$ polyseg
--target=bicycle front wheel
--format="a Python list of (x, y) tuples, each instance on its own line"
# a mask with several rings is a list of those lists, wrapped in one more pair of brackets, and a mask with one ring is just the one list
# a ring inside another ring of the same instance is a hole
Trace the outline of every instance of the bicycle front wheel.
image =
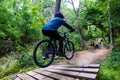
[(68, 41), (64, 46), (64, 50), (65, 58), (68, 60), (72, 59), (74, 55), (74, 44), (70, 41)]
[(51, 42), (50, 40), (43, 40), (39, 42), (36, 46), (33, 53), (33, 58), (36, 65), (40, 67), (44, 68), (48, 66), (53, 62), (55, 55), (54, 51), (54, 47)]

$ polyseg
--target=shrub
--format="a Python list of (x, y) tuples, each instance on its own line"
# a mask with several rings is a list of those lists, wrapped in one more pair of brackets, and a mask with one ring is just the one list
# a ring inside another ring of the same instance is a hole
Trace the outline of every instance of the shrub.
[(118, 39), (115, 39), (115, 45), (116, 47), (120, 46), (120, 38), (116, 38)]
[(29, 66), (34, 66), (33, 58), (31, 54), (25, 54), (25, 53), (22, 55), (21, 56), (18, 60), (20, 62), (18, 62), (22, 68), (31, 67)]
[(101, 63), (101, 65), (99, 75), (97, 79), (98, 80), (119, 80), (120, 78), (120, 74), (119, 76), (120, 72), (120, 47), (118, 48), (116, 48), (116, 49), (112, 51), (105, 61)]
[(13, 62), (8, 61), (5, 65), (0, 67), (0, 78), (2, 78), (2, 77), (10, 75), (14, 73), (19, 72), (20, 67), (19, 66), (18, 62), (16, 61), (11, 61)]
[[(2, 0), (0, 3), (0, 42), (3, 42), (1, 43), (0, 44), (0, 53), (7, 53), (14, 50), (12, 50), (12, 49), (16, 50), (18, 46), (19, 48), (20, 46), (24, 47), (24, 44), (33, 42), (34, 41), (39, 40), (41, 36), (40, 37), (41, 33), (40, 30), (42, 25), (44, 24), (44, 18), (41, 12), (40, 13), (41, 5), (41, 1), (38, 1), (39, 3), (40, 4), (32, 3), (28, 0), (17, 0), (13, 1), (9, 0), (8, 1)], [(9, 41), (13, 42), (13, 45), (12, 45), (8, 47), (3, 43), (7, 41)]]

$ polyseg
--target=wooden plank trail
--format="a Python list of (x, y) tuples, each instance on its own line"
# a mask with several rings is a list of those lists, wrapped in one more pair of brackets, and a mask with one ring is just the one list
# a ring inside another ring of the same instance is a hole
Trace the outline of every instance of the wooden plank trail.
[(98, 64), (91, 64), (89, 65), (78, 66), (76, 65), (52, 65), (46, 68), (42, 68), (27, 72), (26, 73), (22, 73), (17, 75), (16, 76), (14, 80), (81, 80), (79, 79), (86, 80), (95, 80), (99, 70), (100, 65)]

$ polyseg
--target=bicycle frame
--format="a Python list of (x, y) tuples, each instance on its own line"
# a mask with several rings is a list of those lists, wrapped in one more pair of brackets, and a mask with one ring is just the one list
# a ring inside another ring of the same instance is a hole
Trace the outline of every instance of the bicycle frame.
[[(68, 39), (67, 34), (70, 32), (61, 32), (62, 35), (63, 33), (63, 45), (62, 43), (63, 47), (65, 43), (66, 44), (69, 40), (69, 37)], [(59, 41), (58, 40), (50, 39), (51, 43), (54, 45), (55, 49), (55, 51), (59, 52), (58, 51), (58, 43)], [(60, 33), (60, 32), (59, 31), (59, 33)]]

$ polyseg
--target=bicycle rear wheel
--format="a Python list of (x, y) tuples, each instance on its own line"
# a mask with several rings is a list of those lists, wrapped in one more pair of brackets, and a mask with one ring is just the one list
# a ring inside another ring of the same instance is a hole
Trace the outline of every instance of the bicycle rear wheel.
[(74, 44), (70, 41), (68, 41), (64, 46), (64, 50), (65, 58), (68, 60), (72, 59), (74, 55)]
[(43, 40), (39, 42), (36, 46), (33, 53), (33, 58), (36, 65), (43, 68), (48, 66), (53, 62), (55, 55), (54, 51), (54, 47), (51, 42), (50, 40)]

